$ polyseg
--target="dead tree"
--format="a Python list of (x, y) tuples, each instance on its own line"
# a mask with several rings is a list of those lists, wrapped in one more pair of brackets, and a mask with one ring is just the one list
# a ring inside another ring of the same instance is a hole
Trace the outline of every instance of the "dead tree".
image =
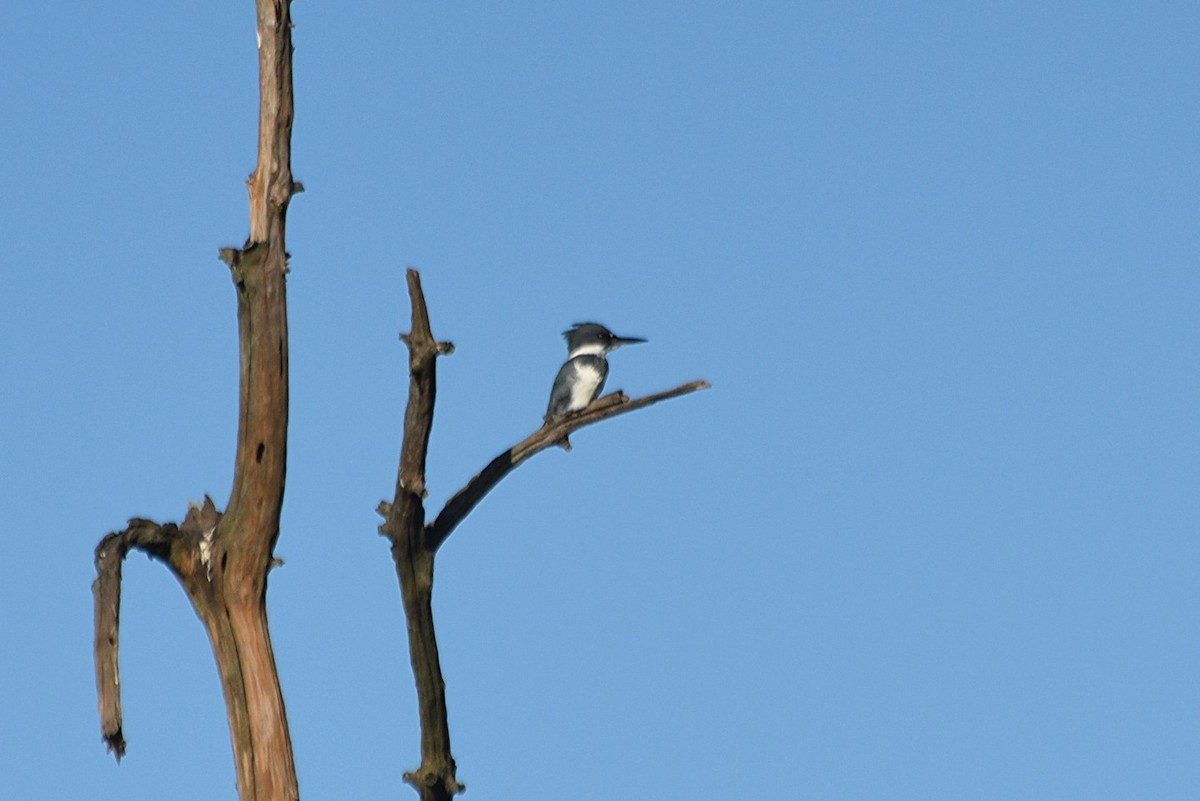
[(511, 471), (540, 451), (555, 445), (569, 446), (568, 435), (581, 427), (664, 400), (708, 387), (706, 381), (696, 381), (632, 400), (619, 391), (606, 395), (574, 415), (550, 421), (494, 459), (453, 496), (430, 523), (425, 520), (425, 466), (436, 395), (436, 358), (454, 351), (450, 342), (438, 342), (433, 336), (419, 274), (410, 268), (406, 276), (411, 303), (411, 331), (402, 337), (408, 346), (410, 380), (395, 498), (381, 503), (378, 511), (384, 518), (379, 531), (389, 538), (400, 586), (407, 624), (410, 654), (417, 689), (421, 740), (421, 765), (403, 777), (418, 790), (422, 801), (447, 801), (465, 788), (456, 777), (456, 765), (451, 752), (444, 683), (439, 660), (431, 604), (435, 556), (439, 547), (479, 501)]
[(103, 739), (119, 760), (125, 751), (118, 670), (118, 633), (122, 559), (133, 548), (164, 562), (182, 584), (211, 641), (225, 697), (240, 801), (292, 801), (299, 797), (291, 743), (267, 622), (265, 594), (279, 528), (285, 481), (288, 408), (288, 352), (285, 223), (290, 198), (302, 188), (292, 180), (290, 161), (293, 109), (291, 20), (288, 0), (256, 0), (259, 43), (260, 108), (257, 164), (248, 181), (250, 216), (249, 235), (244, 247), (222, 249), (221, 258), (228, 264), (236, 291), (240, 357), (239, 419), (232, 494), (222, 514), (208, 498), (190, 509), (181, 525), (132, 518), (125, 529), (106, 535), (96, 548), (95, 613), (95, 661)]
[[(257, 165), (249, 180), (250, 233), (244, 247), (222, 249), (236, 289), (240, 356), (239, 421), (232, 492), (223, 514), (209, 498), (191, 507), (181, 525), (133, 518), (123, 530), (106, 534), (95, 550), (95, 665), (103, 739), (119, 760), (125, 751), (118, 665), (118, 640), (122, 562), (130, 550), (139, 550), (166, 564), (182, 585), (209, 636), (224, 691), (240, 801), (297, 801), (298, 789), (290, 736), (267, 623), (265, 600), (268, 573), (273, 564), (285, 486), (288, 403), (288, 351), (285, 224), (289, 199), (303, 188), (292, 180), (290, 159), (293, 112), (291, 23), (289, 0), (256, 0), (259, 43), (260, 109)], [(701, 380), (632, 400), (619, 391), (599, 399), (580, 413), (548, 423), (496, 458), (454, 495), (432, 522), (426, 522), (424, 473), (436, 391), (436, 357), (453, 349), (433, 339), (418, 273), (408, 270), (413, 330), (405, 338), (409, 348), (410, 383), (395, 500), (380, 505), (402, 591), (420, 713), (421, 765), (405, 776), (425, 801), (444, 800), (461, 791), (450, 746), (444, 689), (431, 610), (434, 559), (438, 548), (469, 512), (506, 474), (538, 452), (554, 445), (568, 446), (568, 434), (586, 425), (709, 386)]]

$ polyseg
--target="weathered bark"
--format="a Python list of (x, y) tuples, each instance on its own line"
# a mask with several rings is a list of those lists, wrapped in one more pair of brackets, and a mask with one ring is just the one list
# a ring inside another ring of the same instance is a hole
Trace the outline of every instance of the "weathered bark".
[(422, 801), (445, 801), (464, 789), (456, 778), (456, 767), (451, 751), (444, 690), (431, 609), (434, 555), (425, 538), (425, 465), (436, 397), (436, 359), (439, 354), (452, 352), (452, 344), (437, 342), (433, 337), (418, 272), (408, 269), (407, 280), (411, 303), (411, 332), (403, 337), (408, 346), (410, 383), (394, 502), (380, 505), (386, 520), (379, 529), (390, 539), (406, 616), (411, 662), (417, 687), (421, 740), (421, 766), (403, 775), (419, 792)]
[(257, 165), (248, 182), (250, 202), (250, 234), (243, 249), (223, 248), (220, 256), (228, 263), (236, 290), (240, 357), (239, 419), (233, 485), (229, 502), (223, 515), (209, 499), (191, 509), (181, 526), (133, 518), (125, 530), (107, 535), (96, 549), (96, 667), (103, 736), (118, 758), (125, 752), (117, 667), (121, 561), (130, 548), (140, 549), (165, 562), (182, 584), (210, 638), (221, 679), (233, 747), (239, 797), (244, 801), (293, 801), (298, 791), (289, 732), (268, 627), (265, 595), (284, 497), (288, 411), (288, 351), (286, 293), (287, 256), (285, 238), (286, 211), (292, 195), (301, 189), (293, 180), (289, 163), (293, 113), (290, 8), (285, 0), (257, 0), (260, 79), (260, 127)]
[(95, 550), (97, 577), (93, 584), (95, 628), (94, 654), (102, 734), (109, 751), (114, 753), (118, 761), (124, 756), (126, 744), (123, 735), (118, 656), (119, 640), (119, 620), (122, 562), (130, 548), (137, 548), (169, 565), (171, 546), (177, 539), (178, 529), (172, 523), (162, 527), (151, 521), (134, 518), (124, 531), (111, 533), (103, 538)]
[(405, 609), (411, 661), (417, 690), (421, 737), (421, 766), (403, 775), (419, 792), (421, 801), (447, 801), (466, 788), (457, 781), (456, 765), (451, 752), (444, 683), (439, 660), (431, 604), (435, 558), (438, 548), (478, 502), (512, 470), (540, 451), (555, 445), (570, 448), (568, 435), (581, 427), (664, 400), (708, 387), (706, 381), (695, 381), (633, 400), (618, 391), (598, 399), (578, 414), (545, 423), (541, 428), (494, 459), (450, 499), (432, 523), (425, 524), (425, 464), (436, 396), (436, 357), (453, 351), (452, 345), (434, 340), (418, 272), (410, 268), (406, 274), (412, 309), (412, 330), (402, 337), (409, 347), (410, 380), (395, 498), (378, 506), (384, 520), (379, 531), (389, 538)]

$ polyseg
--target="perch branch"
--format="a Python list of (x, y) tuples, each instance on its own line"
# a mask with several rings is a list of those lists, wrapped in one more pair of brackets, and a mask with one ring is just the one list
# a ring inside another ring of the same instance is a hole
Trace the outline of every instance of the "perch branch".
[(603, 420), (633, 411), (655, 403), (710, 387), (708, 381), (696, 380), (670, 389), (631, 399), (619, 390), (598, 399), (578, 414), (550, 422), (498, 456), (449, 499), (432, 524), (427, 527), (426, 537), (430, 548), (436, 550), (471, 511), (508, 473), (537, 453), (557, 444), (566, 444), (568, 435), (579, 429)]

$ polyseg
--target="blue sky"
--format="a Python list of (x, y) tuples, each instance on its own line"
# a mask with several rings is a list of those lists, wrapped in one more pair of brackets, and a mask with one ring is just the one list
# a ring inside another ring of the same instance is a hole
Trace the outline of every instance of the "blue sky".
[[(1193, 799), (1200, 795), (1197, 567), (1200, 563), (1200, 314), (1200, 14), (1191, 3), (651, 3), (297, 3), (294, 173), (307, 187), (289, 213), (292, 396), (289, 485), (268, 604), (304, 798), (415, 798), (399, 777), (418, 762), (416, 708), (396, 581), (374, 507), (393, 490), (405, 393), (406, 264), (421, 268), (435, 332), (459, 348), (442, 362), (428, 479), (435, 507), (496, 454), (538, 426), (569, 323), (590, 318), (651, 342), (614, 355), (609, 385), (639, 395), (703, 376), (714, 388), (599, 425), (524, 465), (485, 500), (440, 552), (435, 598), (455, 752), (469, 798), (1126, 799)], [(126, 562), (121, 657), (129, 755), (118, 768), (100, 745), (90, 654), (92, 547), (131, 515), (180, 520), (190, 498), (228, 498), (237, 413), (234, 296), (217, 248), (242, 243), (248, 227), (244, 180), (254, 165), (257, 91), (252, 2), (169, 4), (135, 1), (116, 5), (8, 4), (0, 13), (0, 216), (3, 515), (7, 525), (0, 675), (5, 796), (17, 799), (233, 799), (234, 777), (216, 669), (201, 627), (169, 572), (136, 554)]]

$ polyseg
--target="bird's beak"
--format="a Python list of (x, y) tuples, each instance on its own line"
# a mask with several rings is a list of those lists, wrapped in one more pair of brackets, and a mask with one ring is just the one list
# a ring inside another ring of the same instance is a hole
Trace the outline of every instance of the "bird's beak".
[(618, 347), (624, 345), (642, 343), (646, 342), (647, 340), (643, 338), (629, 337), (615, 337), (612, 341), (612, 347)]

